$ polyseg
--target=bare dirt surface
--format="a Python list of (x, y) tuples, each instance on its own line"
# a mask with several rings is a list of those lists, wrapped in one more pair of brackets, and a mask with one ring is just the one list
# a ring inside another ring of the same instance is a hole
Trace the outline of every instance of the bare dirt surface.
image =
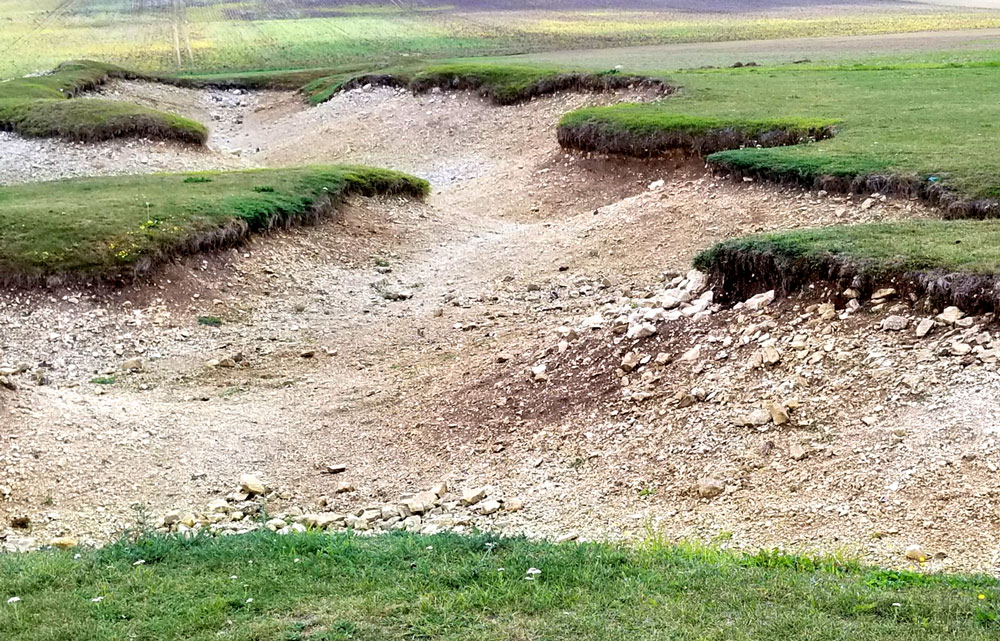
[[(721, 238), (768, 229), (931, 215), (913, 202), (851, 199), (716, 178), (684, 160), (638, 163), (563, 154), (555, 142), (555, 120), (570, 107), (636, 97), (559, 95), (517, 107), (493, 107), (467, 94), (414, 96), (386, 89), (351, 92), (313, 110), (280, 93), (238, 96), (243, 104), (225, 107), (210, 93), (122, 83), (104, 90), (220, 117), (206, 157), (268, 166), (312, 162), (363, 162), (412, 171), (431, 178), (435, 191), (426, 203), (394, 199), (356, 200), (326, 223), (264, 236), (235, 252), (189, 259), (132, 288), (111, 291), (61, 290), (0, 293), (0, 369), (17, 390), (0, 389), (0, 533), (9, 548), (66, 534), (100, 543), (132, 522), (135, 503), (158, 515), (175, 508), (197, 510), (234, 489), (241, 473), (254, 472), (271, 487), (269, 512), (375, 506), (446, 480), (453, 489), (487, 486), (491, 497), (523, 500), (524, 509), (476, 515), (474, 524), (510, 533), (587, 538), (688, 537), (748, 548), (771, 547), (849, 555), (891, 566), (910, 566), (902, 551), (917, 543), (931, 556), (925, 567), (1000, 573), (998, 390), (993, 319), (946, 318), (917, 339), (913, 326), (936, 313), (889, 296), (857, 306), (823, 291), (755, 309), (720, 307), (686, 271), (695, 252)], [(217, 317), (219, 327), (201, 324), (198, 317)], [(326, 473), (334, 462), (347, 466), (341, 474)], [(334, 493), (346, 481), (357, 490)]]

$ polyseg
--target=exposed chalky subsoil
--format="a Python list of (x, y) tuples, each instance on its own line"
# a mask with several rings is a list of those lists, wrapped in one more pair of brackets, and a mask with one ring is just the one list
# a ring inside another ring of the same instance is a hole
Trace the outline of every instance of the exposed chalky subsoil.
[[(724, 237), (771, 229), (932, 215), (913, 202), (852, 199), (713, 177), (682, 161), (639, 163), (566, 155), (555, 142), (554, 125), (565, 110), (637, 96), (558, 95), (515, 107), (493, 107), (468, 94), (411, 95), (390, 89), (352, 91), (312, 110), (283, 94), (239, 95), (231, 108), (214, 93), (158, 87), (143, 95), (191, 115), (225, 111), (204, 156), (244, 166), (360, 161), (430, 176), (436, 190), (426, 203), (388, 199), (354, 201), (328, 222), (265, 236), (238, 250), (179, 262), (144, 283), (118, 290), (0, 293), (0, 534), (11, 548), (48, 543), (60, 534), (98, 543), (134, 521), (131, 505), (142, 504), (164, 528), (252, 528), (260, 499), (239, 494), (240, 476), (251, 472), (264, 482), (272, 530), (318, 525), (362, 529), (478, 527), (553, 537), (643, 537), (652, 529), (670, 537), (713, 539), (727, 545), (845, 553), (892, 566), (912, 566), (903, 551), (916, 543), (931, 556), (927, 567), (997, 571), (1000, 438), (996, 431), (998, 378), (991, 319), (944, 317), (918, 339), (917, 324), (938, 314), (891, 295), (832, 309), (833, 293), (819, 288), (804, 298), (725, 309), (688, 268), (694, 252)], [(123, 82), (104, 91), (135, 97), (148, 88)], [(486, 497), (463, 506), (462, 493), (480, 488)], [(28, 528), (11, 527), (16, 517), (27, 517)]]

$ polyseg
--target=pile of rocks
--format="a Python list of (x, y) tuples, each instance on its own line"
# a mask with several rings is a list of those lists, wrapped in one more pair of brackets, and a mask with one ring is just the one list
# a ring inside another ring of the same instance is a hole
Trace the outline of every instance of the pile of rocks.
[[(490, 487), (476, 487), (454, 492), (444, 481), (424, 491), (401, 497), (397, 502), (366, 505), (351, 509), (333, 510), (336, 501), (330, 498), (320, 498), (318, 509), (307, 511), (299, 507), (293, 507), (273, 515), (265, 515), (260, 499), (268, 497), (268, 488), (255, 476), (246, 474), (241, 477), (239, 489), (222, 498), (211, 500), (202, 511), (174, 510), (164, 515), (157, 527), (160, 532), (174, 532), (187, 535), (202, 531), (220, 535), (240, 534), (264, 528), (279, 534), (317, 530), (348, 530), (373, 533), (397, 530), (423, 534), (433, 534), (443, 531), (466, 532), (476, 529), (490, 529), (496, 517), (505, 512), (515, 512), (524, 508), (521, 499), (492, 497)], [(338, 494), (354, 491), (349, 483), (340, 483)]]

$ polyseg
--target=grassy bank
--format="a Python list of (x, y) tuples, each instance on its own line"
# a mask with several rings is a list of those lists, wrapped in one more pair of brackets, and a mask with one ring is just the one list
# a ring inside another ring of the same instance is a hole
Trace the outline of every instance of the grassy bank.
[(879, 287), (891, 285), (902, 291), (928, 297), (936, 306), (957, 305), (967, 311), (1000, 311), (1000, 221), (957, 220), (953, 221), (921, 221), (843, 226), (770, 233), (725, 241), (699, 254), (695, 260), (696, 267), (710, 273), (728, 298), (737, 299), (772, 288), (785, 293), (796, 291), (814, 281), (829, 281), (839, 288), (853, 286), (865, 294)]
[(559, 123), (558, 138), (561, 145), (576, 149), (641, 157), (653, 157), (679, 150), (705, 156), (717, 151), (759, 145), (765, 147), (791, 145), (827, 138), (833, 135), (835, 122), (827, 119), (806, 118), (728, 119), (665, 112), (660, 104), (626, 104), (606, 107), (593, 107), (577, 110), (564, 116)]
[(63, 63), (49, 75), (15, 79), (0, 83), (0, 129), (32, 137), (59, 137), (70, 140), (91, 142), (124, 137), (142, 137), (202, 144), (207, 140), (208, 132), (204, 125), (176, 115), (125, 102), (106, 100), (73, 98), (80, 93), (95, 88), (111, 78), (135, 78), (143, 76), (112, 65), (89, 61)]
[[(967, 66), (798, 69), (792, 67), (713, 70), (670, 74), (670, 79), (684, 90), (653, 107), (615, 106), (602, 113), (604, 126), (628, 139), (628, 123), (639, 112), (648, 123), (660, 117), (663, 127), (642, 130), (652, 146), (658, 136), (668, 135), (677, 118), (713, 119), (733, 123), (781, 118), (837, 121), (837, 136), (816, 143), (764, 149), (738, 148), (709, 156), (709, 161), (742, 173), (789, 180), (810, 185), (865, 190), (875, 187), (926, 196), (950, 206), (955, 215), (997, 215), (983, 202), (1000, 198), (1000, 157), (994, 145), (1000, 114), (1000, 67), (971, 65)], [(570, 126), (588, 113), (567, 115)]]
[(356, 639), (361, 640), (412, 639), (692, 640), (696, 639), (829, 641), (928, 640), (971, 641), (994, 639), (1000, 630), (1000, 582), (983, 577), (918, 575), (766, 553), (748, 556), (658, 544), (632, 549), (605, 544), (555, 544), (483, 537), (391, 535), (372, 537), (321, 534), (281, 535), (259, 533), (245, 536), (190, 540), (154, 538), (83, 553), (77, 560), (71, 551), (0, 557), (0, 628), (8, 641), (153, 639), (166, 640)]
[(208, 132), (205, 126), (191, 119), (129, 103), (117, 101), (82, 98), (70, 100), (0, 101), (0, 130), (9, 130), (28, 137), (57, 137), (73, 141), (93, 142), (126, 137), (139, 137), (157, 140), (172, 140), (201, 145), (208, 139)]
[(355, 166), (319, 166), (303, 168), (77, 179), (0, 188), (0, 281), (10, 284), (89, 278), (120, 279), (143, 273), (177, 256), (239, 243), (249, 235), (279, 225), (307, 222), (326, 214), (331, 207), (350, 195), (403, 194), (420, 198), (430, 189), (425, 181), (393, 171)]
[(451, 63), (387, 68), (374, 73), (340, 73), (311, 82), (303, 90), (311, 103), (317, 104), (329, 99), (338, 92), (370, 84), (374, 85), (404, 87), (416, 93), (424, 93), (436, 88), (444, 90), (466, 90), (475, 91), (495, 104), (508, 105), (527, 101), (534, 97), (562, 91), (607, 91), (629, 87), (647, 87), (665, 94), (673, 90), (670, 85), (658, 78), (619, 73), (614, 71), (593, 73), (581, 72), (568, 72), (564, 69), (498, 64)]

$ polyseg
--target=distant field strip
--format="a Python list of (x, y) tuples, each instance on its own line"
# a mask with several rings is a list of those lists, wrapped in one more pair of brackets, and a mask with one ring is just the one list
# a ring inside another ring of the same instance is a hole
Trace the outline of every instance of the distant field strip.
[(894, 5), (887, 5), (882, 12), (819, 12), (806, 8), (791, 19), (778, 13), (751, 15), (650, 10), (648, 4), (623, 5), (621, 9), (506, 10), (494, 9), (479, 10), (430, 6), (405, 7), (291, 0), (281, 2), (204, 0), (196, 3), (185, 0), (77, 0), (70, 2), (55, 0), (9, 0), (0, 6), (0, 77), (45, 70), (68, 58), (93, 58), (144, 71), (229, 71), (342, 65), (360, 62), (397, 62), (402, 58), (503, 54), (592, 47), (923, 31), (927, 30), (1000, 28), (1000, 12), (932, 7), (904, 12)]

